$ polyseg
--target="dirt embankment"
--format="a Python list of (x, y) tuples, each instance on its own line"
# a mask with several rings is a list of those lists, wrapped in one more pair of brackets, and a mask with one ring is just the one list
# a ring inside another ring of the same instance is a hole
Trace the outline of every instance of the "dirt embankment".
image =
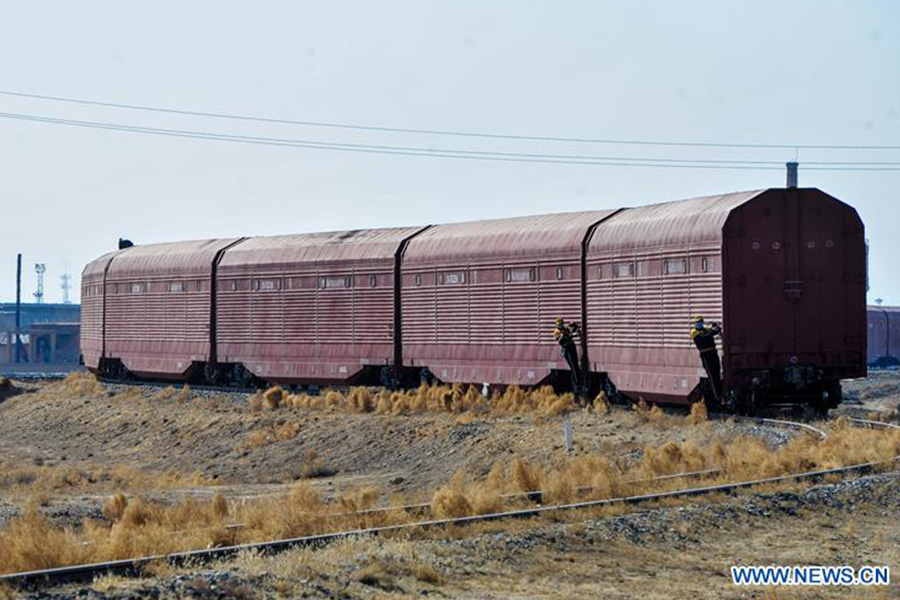
[[(0, 461), (8, 466), (40, 466), (65, 470), (126, 469), (147, 473), (167, 473), (209, 484), (234, 486), (245, 493), (310, 476), (321, 476), (315, 482), (342, 485), (373, 484), (410, 495), (430, 493), (460, 469), (476, 477), (486, 475), (493, 464), (518, 458), (546, 464), (566, 458), (562, 424), (566, 419), (574, 425), (575, 454), (594, 454), (617, 460), (638, 460), (646, 446), (691, 439), (701, 443), (753, 432), (741, 424), (714, 422), (692, 427), (683, 417), (662, 415), (654, 417), (619, 410), (605, 415), (581, 410), (556, 416), (525, 414), (500, 418), (452, 414), (385, 415), (287, 407), (251, 410), (251, 398), (243, 394), (214, 394), (184, 390), (101, 385), (86, 379), (38, 386), (0, 403)], [(774, 442), (782, 441), (776, 432)]]

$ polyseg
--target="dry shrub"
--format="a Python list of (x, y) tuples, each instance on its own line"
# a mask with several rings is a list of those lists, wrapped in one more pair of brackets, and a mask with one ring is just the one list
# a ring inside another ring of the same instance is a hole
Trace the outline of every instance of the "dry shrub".
[(343, 404), (346, 400), (343, 395), (339, 392), (334, 390), (328, 390), (325, 394), (324, 398), (325, 406), (328, 408), (337, 408)]
[(293, 439), (299, 434), (301, 427), (299, 423), (293, 422), (285, 422), (278, 424), (270, 424), (254, 430), (250, 431), (240, 448), (258, 449), (275, 443), (287, 441)]
[(687, 418), (688, 423), (694, 425), (698, 425), (708, 421), (708, 412), (706, 404), (703, 400), (701, 400), (692, 404), (691, 403), (690, 412)]
[(251, 431), (248, 435), (245, 441), (245, 447), (252, 449), (257, 449), (268, 445), (274, 441), (270, 428), (263, 428)]
[(260, 412), (263, 408), (264, 404), (264, 400), (262, 392), (257, 392), (249, 399), (248, 404), (251, 412)]
[(281, 404), (283, 396), (283, 389), (279, 386), (274, 386), (266, 390), (263, 394), (262, 405), (268, 410), (274, 410), (279, 408)]
[(274, 434), (275, 441), (286, 441), (292, 439), (297, 436), (301, 428), (300, 424), (295, 422), (286, 422), (275, 427)]
[(6, 391), (12, 389), (13, 385), (11, 380), (6, 377), (0, 377), (0, 391)]
[(381, 562), (372, 562), (354, 575), (356, 580), (365, 585), (379, 588), (386, 591), (392, 591), (397, 589), (393, 578)]
[(179, 391), (173, 396), (173, 400), (178, 403), (182, 404), (186, 402), (190, 399), (191, 395), (191, 390), (188, 384), (185, 383)]
[(443, 519), (457, 518), (472, 515), (472, 507), (465, 495), (462, 489), (455, 486), (447, 486), (438, 489), (433, 496), (431, 502), (431, 506), (433, 513), (436, 518)]
[(347, 399), (351, 409), (356, 412), (364, 413), (368, 413), (373, 411), (375, 407), (373, 401), (371, 393), (367, 387), (353, 387), (349, 393)]
[(50, 393), (66, 393), (78, 396), (100, 396), (103, 392), (103, 387), (93, 374), (86, 372), (76, 372), (68, 375), (60, 382), (52, 384), (46, 389)]
[(593, 403), (593, 409), (596, 414), (601, 415), (607, 415), (610, 411), (610, 404), (607, 397), (606, 393), (604, 391), (600, 391)]
[(418, 563), (413, 566), (413, 575), (418, 581), (435, 586), (442, 586), (446, 581), (443, 575), (430, 565), (426, 563)]
[(102, 513), (105, 518), (110, 521), (119, 521), (122, 517), (128, 504), (127, 496), (120, 492), (116, 492), (111, 498), (104, 502), (102, 509)]
[(300, 470), (300, 477), (307, 479), (333, 476), (338, 470), (327, 465), (315, 450), (308, 450), (304, 456), (304, 461)]
[(519, 459), (515, 459), (512, 463), (511, 468), (512, 479), (515, 484), (516, 489), (522, 492), (531, 492), (540, 490), (542, 483), (542, 473), (540, 468), (534, 465), (531, 465)]
[(218, 490), (213, 497), (211, 504), (211, 509), (214, 515), (223, 518), (228, 516), (229, 512), (229, 507), (228, 502), (223, 494)]
[[(503, 416), (526, 413), (535, 413), (546, 418), (566, 413), (578, 408), (578, 402), (573, 394), (558, 395), (548, 386), (527, 391), (517, 386), (509, 386), (502, 394), (495, 392), (491, 398), (485, 398), (476, 386), (466, 386), (459, 384), (430, 386), (423, 383), (418, 389), (405, 391), (392, 391), (381, 389), (374, 393), (367, 387), (354, 387), (345, 395), (335, 390), (327, 390), (321, 395), (293, 394), (282, 400), (282, 405), (288, 405), (295, 409), (316, 409), (384, 415), (408, 415), (428, 413), (441, 413)], [(250, 409), (257, 412), (262, 406), (262, 400), (255, 396), (250, 399)]]
[(371, 509), (377, 502), (380, 496), (380, 492), (376, 488), (367, 486), (345, 492), (337, 497), (337, 502), (342, 508), (344, 512), (356, 512)]

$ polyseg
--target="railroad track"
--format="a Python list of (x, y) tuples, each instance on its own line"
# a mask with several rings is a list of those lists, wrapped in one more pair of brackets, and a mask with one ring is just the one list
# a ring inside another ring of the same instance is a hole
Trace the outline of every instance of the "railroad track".
[[(528, 518), (548, 514), (622, 504), (631, 505), (666, 499), (684, 498), (716, 493), (728, 493), (767, 484), (814, 480), (837, 475), (841, 476), (867, 473), (877, 467), (900, 461), (898, 456), (890, 460), (857, 464), (847, 466), (723, 484), (704, 485), (674, 490), (563, 504), (528, 507), (482, 515), (454, 518), (421, 520), (395, 525), (362, 528), (308, 536), (149, 556), (17, 573), (0, 576), (0, 584), (24, 586), (46, 583), (59, 583), (90, 580), (101, 574), (138, 575), (149, 565), (162, 562), (175, 566), (189, 566), (230, 557), (245, 551), (272, 553), (296, 547), (321, 545), (351, 537), (411, 531), (518, 518)], [(850, 419), (855, 426), (871, 428), (893, 428), (900, 429), (898, 425), (860, 419)], [(699, 476), (716, 473), (717, 469), (663, 476), (669, 478)], [(357, 512), (365, 514), (426, 506), (421, 504), (402, 507), (387, 507)], [(792, 423), (797, 429), (810, 430), (806, 424)], [(792, 422), (782, 421), (779, 426), (791, 426)]]

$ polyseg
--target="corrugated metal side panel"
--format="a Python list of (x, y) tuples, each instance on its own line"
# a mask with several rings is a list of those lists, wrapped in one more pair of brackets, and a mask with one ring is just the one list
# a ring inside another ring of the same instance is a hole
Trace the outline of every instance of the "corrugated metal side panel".
[(590, 226), (611, 214), (609, 210), (435, 226), (410, 241), (402, 263), (402, 326), (404, 365), (428, 368), (442, 381), (536, 384), (554, 369), (564, 367), (559, 348), (551, 334), (555, 318), (561, 316), (571, 321), (581, 319), (580, 267), (581, 244)]
[(588, 248), (587, 273), (589, 350), (592, 370), (607, 372), (622, 392), (651, 399), (684, 402), (697, 384), (702, 373), (702, 366), (689, 334), (690, 317), (699, 314), (710, 321), (721, 321), (723, 317), (722, 284), (722, 227), (732, 209), (757, 196), (761, 192), (747, 192), (627, 209), (598, 226)]
[(248, 238), (225, 254), (219, 266), (223, 268), (252, 266), (262, 271), (269, 269), (282, 270), (290, 265), (324, 265), (330, 262), (336, 266), (358, 265), (371, 261), (375, 264), (391, 259), (401, 241), (416, 232), (420, 228), (408, 227), (314, 233)]
[(169, 377), (181, 377), (194, 361), (206, 361), (209, 357), (210, 292), (212, 263), (217, 252), (237, 240), (223, 239), (132, 247), (120, 253), (110, 267), (107, 276), (107, 356), (121, 360), (134, 373)]
[(91, 369), (97, 369), (102, 356), (103, 344), (103, 313), (104, 273), (107, 265), (116, 253), (109, 253), (88, 264), (83, 271), (81, 280), (80, 339), (81, 352), (86, 366)]
[(464, 222), (434, 226), (411, 240), (404, 257), (404, 263), (409, 265), (448, 264), (460, 265), (469, 262), (497, 261), (498, 256), (510, 261), (535, 258), (536, 248), (549, 255), (556, 255), (579, 251), (584, 234), (588, 227), (613, 213), (613, 210), (603, 210)]
[(393, 352), (393, 276), (394, 254), (402, 240), (415, 232), (415, 227), (250, 239), (226, 252), (219, 267), (217, 352), (221, 362), (241, 362), (256, 375), (273, 380), (286, 381), (348, 380), (360, 372), (365, 365), (389, 365)]

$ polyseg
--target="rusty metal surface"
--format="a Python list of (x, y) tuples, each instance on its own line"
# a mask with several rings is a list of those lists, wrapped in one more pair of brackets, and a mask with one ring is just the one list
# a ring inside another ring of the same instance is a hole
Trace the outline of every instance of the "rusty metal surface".
[(217, 355), (220, 362), (241, 362), (257, 376), (284, 382), (319, 381), (345, 381), (353, 378), (367, 365), (378, 366), (390, 363), (393, 357), (394, 255), (401, 242), (421, 228), (395, 228), (251, 238), (226, 252), (218, 268), (217, 313)]
[(726, 330), (724, 353), (725, 377), (737, 385), (741, 371), (812, 365), (834, 379), (866, 376), (865, 245), (863, 224), (853, 208), (816, 189), (773, 190), (734, 211), (725, 228), (728, 277), (724, 283)]
[(867, 313), (868, 328), (867, 333), (867, 361), (870, 365), (877, 364), (888, 364), (900, 360), (900, 307), (880, 306), (868, 306)]
[(209, 356), (210, 292), (212, 262), (217, 252), (237, 240), (233, 239), (207, 240), (134, 246), (116, 253), (109, 266), (106, 277), (106, 357), (121, 358), (124, 365), (135, 374), (179, 378), (196, 361), (207, 361)]
[(439, 225), (414, 238), (406, 249), (402, 265), (403, 318), (402, 323), (404, 365), (427, 368), (442, 381), (534, 384), (543, 380), (554, 369), (565, 367), (551, 332), (556, 316), (578, 321), (581, 317), (581, 245), (589, 228), (615, 211), (584, 212)]
[(685, 400), (697, 384), (702, 370), (697, 352), (689, 338), (688, 324), (692, 315), (699, 314), (712, 321), (722, 321), (722, 232), (724, 223), (735, 208), (759, 195), (758, 190), (630, 208), (614, 216), (597, 228), (587, 249), (587, 297), (589, 356), (593, 372), (608, 372), (621, 391), (651, 399), (672, 401)]

